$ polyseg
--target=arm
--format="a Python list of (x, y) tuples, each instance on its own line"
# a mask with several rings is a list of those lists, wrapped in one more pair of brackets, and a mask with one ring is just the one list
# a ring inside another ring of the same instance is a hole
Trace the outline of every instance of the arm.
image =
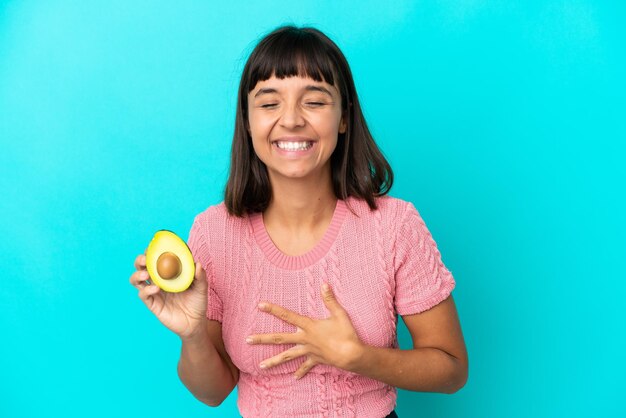
[(403, 319), (412, 337), (413, 349), (403, 350), (362, 345), (354, 351), (351, 363), (347, 366), (348, 370), (386, 383), (393, 386), (412, 391), (454, 393), (464, 386), (468, 377), (468, 357), (454, 301), (451, 295), (449, 298), (429, 310), (419, 314), (403, 316)]
[(216, 321), (209, 320), (206, 327), (206, 331), (193, 336), (181, 338), (182, 342), (181, 356), (178, 365), (178, 373), (182, 382), (197, 399), (210, 406), (219, 406), (237, 384), (240, 372), (232, 362), (225, 349), (223, 341), (221, 324)]

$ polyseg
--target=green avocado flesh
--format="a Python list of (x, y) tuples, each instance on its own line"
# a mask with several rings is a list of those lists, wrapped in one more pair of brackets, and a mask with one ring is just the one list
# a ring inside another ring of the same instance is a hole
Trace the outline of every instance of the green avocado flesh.
[(166, 230), (161, 230), (156, 232), (150, 243), (146, 252), (146, 267), (152, 281), (163, 290), (174, 293), (186, 290), (192, 283), (195, 273), (195, 265), (192, 254), (186, 243), (173, 232)]

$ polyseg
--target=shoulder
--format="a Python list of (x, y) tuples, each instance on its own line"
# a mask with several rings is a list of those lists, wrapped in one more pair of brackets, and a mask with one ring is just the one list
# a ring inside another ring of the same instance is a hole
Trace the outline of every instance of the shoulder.
[(416, 210), (412, 203), (392, 196), (385, 195), (376, 198), (375, 200), (377, 208), (372, 211), (365, 200), (352, 197), (346, 198), (346, 204), (349, 210), (351, 209), (354, 214), (360, 218), (377, 217), (385, 219), (397, 220), (404, 217), (409, 212)]
[(350, 198), (346, 199), (348, 223), (352, 230), (362, 231), (366, 234), (372, 234), (387, 245), (393, 246), (398, 236), (408, 223), (414, 225), (413, 215), (417, 213), (412, 203), (404, 200), (386, 195), (386, 196), (377, 197), (375, 201), (377, 208), (373, 211), (364, 199)]
[(195, 220), (201, 222), (208, 222), (212, 220), (217, 220), (224, 219), (228, 214), (224, 202), (220, 202), (220, 203), (212, 205), (208, 207), (201, 212), (196, 215)]
[(235, 230), (239, 228), (244, 228), (248, 223), (247, 217), (238, 217), (229, 214), (224, 202), (222, 202), (210, 206), (195, 216), (194, 220), (194, 224), (206, 231), (215, 232), (227, 230)]
[(195, 220), (202, 222), (231, 222), (246, 219), (230, 215), (223, 201), (222, 202), (212, 205), (208, 207), (204, 210), (196, 215)]

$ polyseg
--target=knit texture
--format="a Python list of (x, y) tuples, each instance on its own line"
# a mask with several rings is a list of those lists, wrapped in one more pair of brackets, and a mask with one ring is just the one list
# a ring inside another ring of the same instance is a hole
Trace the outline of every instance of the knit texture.
[(382, 382), (326, 365), (317, 365), (299, 381), (292, 376), (305, 359), (299, 358), (264, 371), (258, 366), (262, 361), (280, 353), (294, 345), (249, 345), (244, 340), (252, 334), (296, 332), (296, 327), (257, 309), (259, 301), (269, 301), (306, 316), (318, 319), (327, 317), (328, 313), (321, 296), (321, 284), (325, 281), (331, 286), (340, 304), (346, 309), (362, 343), (379, 347), (398, 347), (396, 334), (397, 316), (415, 314), (429, 309), (447, 298), (455, 286), (453, 276), (443, 263), (435, 242), (418, 212), (411, 203), (386, 196), (377, 199), (378, 210), (371, 211), (365, 201), (352, 198), (338, 201), (330, 224), (324, 236), (313, 249), (301, 256), (290, 256), (283, 253), (274, 245), (264, 226), (262, 214), (258, 213), (241, 218), (229, 216), (223, 203), (213, 206), (196, 216), (190, 232), (188, 243), (196, 261), (205, 267), (209, 284), (207, 318), (221, 323), (226, 350), (240, 371), (238, 386), (238, 407), (243, 417), (384, 417), (395, 408), (397, 394), (396, 389)]

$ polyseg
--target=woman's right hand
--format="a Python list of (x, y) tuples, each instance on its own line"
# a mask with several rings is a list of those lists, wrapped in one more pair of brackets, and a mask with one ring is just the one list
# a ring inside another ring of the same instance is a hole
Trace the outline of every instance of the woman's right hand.
[(207, 322), (206, 316), (208, 283), (204, 269), (200, 264), (196, 263), (195, 277), (190, 287), (185, 291), (178, 293), (165, 292), (153, 283), (147, 283), (150, 277), (146, 269), (145, 255), (136, 256), (135, 263), (136, 270), (130, 277), (130, 283), (139, 290), (139, 297), (155, 316), (169, 329), (182, 338), (192, 337), (198, 333), (205, 331)]

